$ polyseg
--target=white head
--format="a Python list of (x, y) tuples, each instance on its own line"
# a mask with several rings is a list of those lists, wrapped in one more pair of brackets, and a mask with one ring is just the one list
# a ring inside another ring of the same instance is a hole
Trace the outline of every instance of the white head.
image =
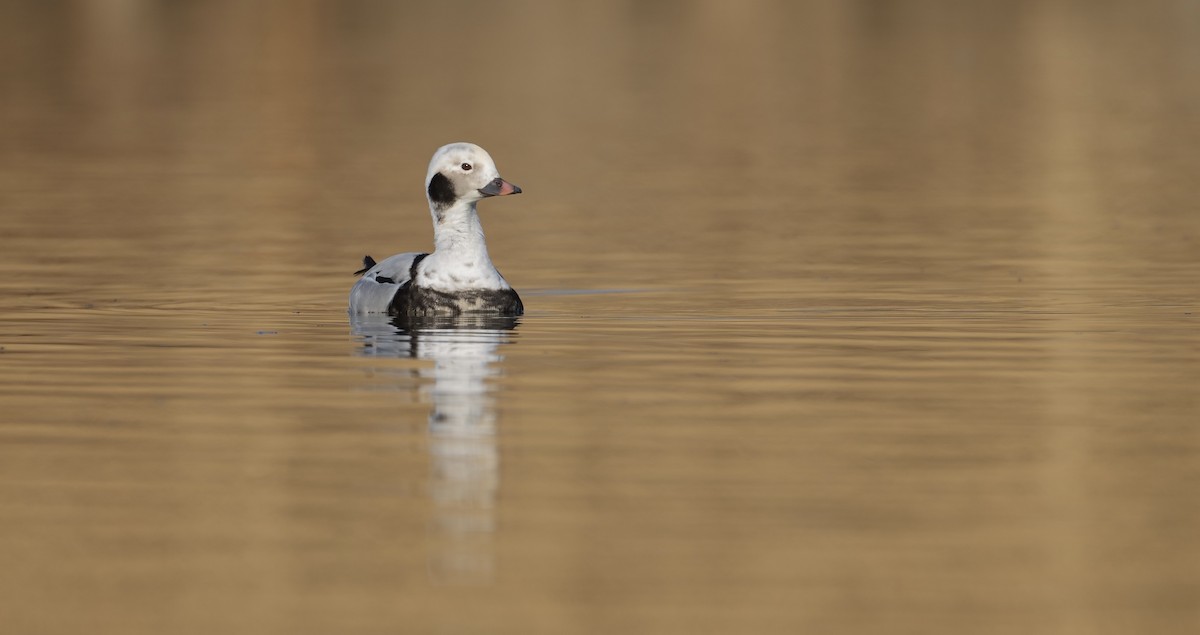
[(491, 157), (483, 148), (471, 143), (459, 142), (443, 146), (435, 152), (430, 162), (425, 182), (426, 192), (435, 220), (441, 221), (446, 210), (461, 203), (473, 204), (483, 198), (521, 193), (521, 189), (501, 178)]

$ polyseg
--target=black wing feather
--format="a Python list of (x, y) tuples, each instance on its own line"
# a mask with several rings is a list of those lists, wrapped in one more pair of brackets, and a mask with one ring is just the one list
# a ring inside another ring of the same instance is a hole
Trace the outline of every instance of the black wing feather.
[(362, 261), (364, 266), (363, 268), (353, 273), (353, 275), (361, 275), (367, 272), (377, 264), (375, 260), (369, 255), (365, 255)]

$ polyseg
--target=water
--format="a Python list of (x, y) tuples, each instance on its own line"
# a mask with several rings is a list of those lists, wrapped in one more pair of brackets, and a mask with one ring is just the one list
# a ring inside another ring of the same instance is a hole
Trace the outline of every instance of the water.
[[(1188, 3), (605, 3), (597, 6), (349, 3), (5, 3), (0, 15), (0, 587), (6, 631), (25, 633), (627, 632), (1194, 633), (1200, 624), (1200, 513), (1194, 502), (1200, 469), (1198, 136), (1200, 132), (1200, 13)], [(432, 233), (419, 186), (432, 149), (458, 139), (480, 142), (525, 194), (480, 206), (494, 261), (524, 297), (528, 315), (509, 321), (395, 323), (347, 318), (344, 302), (360, 257), (429, 248)]]

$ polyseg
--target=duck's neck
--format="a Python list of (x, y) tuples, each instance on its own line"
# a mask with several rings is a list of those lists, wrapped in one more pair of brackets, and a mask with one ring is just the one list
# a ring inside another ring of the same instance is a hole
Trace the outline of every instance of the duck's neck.
[(443, 210), (434, 210), (434, 230), (435, 254), (451, 255), (457, 260), (486, 262), (490, 267), (491, 263), (488, 254), (484, 234), (474, 202), (460, 202)]
[(433, 209), (435, 250), (428, 258), (422, 270), (427, 273), (423, 282), (433, 287), (446, 289), (463, 287), (496, 289), (506, 288), (507, 284), (493, 265), (488, 252), (483, 231), (474, 202), (460, 202), (443, 210)]

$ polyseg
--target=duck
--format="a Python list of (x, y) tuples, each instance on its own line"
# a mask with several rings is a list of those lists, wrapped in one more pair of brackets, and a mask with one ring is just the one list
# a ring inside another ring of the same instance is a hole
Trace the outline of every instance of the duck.
[(501, 177), (493, 160), (487, 151), (474, 143), (458, 142), (439, 147), (432, 156), (425, 180), (425, 189), (434, 228), (434, 250), (428, 253), (412, 252), (397, 254), (377, 262), (369, 255), (363, 257), (363, 268), (354, 273), (360, 276), (349, 293), (349, 312), (355, 315), (378, 314), (400, 317), (460, 316), (464, 314), (518, 316), (525, 310), (518, 294), (495, 267), (489, 255), (476, 205), (485, 198), (520, 194), (522, 189)]

